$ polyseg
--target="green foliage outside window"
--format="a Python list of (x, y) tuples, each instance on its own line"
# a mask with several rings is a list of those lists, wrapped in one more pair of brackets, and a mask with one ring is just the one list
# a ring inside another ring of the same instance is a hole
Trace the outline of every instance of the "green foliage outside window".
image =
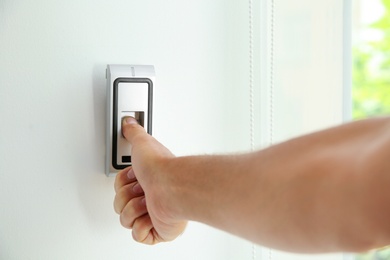
[(363, 254), (356, 257), (356, 260), (390, 260), (390, 247), (389, 249), (388, 247), (383, 249), (369, 252), (370, 253)]
[(379, 40), (360, 44), (353, 48), (353, 55), (354, 59), (353, 66), (353, 117), (356, 119), (379, 115), (390, 114), (390, 0), (382, 0), (385, 10), (384, 15), (377, 21), (371, 24), (368, 28), (376, 30), (379, 33), (383, 34), (383, 38)]

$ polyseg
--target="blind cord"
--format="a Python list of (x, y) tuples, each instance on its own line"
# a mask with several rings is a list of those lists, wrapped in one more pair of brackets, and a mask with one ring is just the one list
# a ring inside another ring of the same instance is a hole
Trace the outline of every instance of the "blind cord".
[[(249, 0), (249, 9), (248, 7), (249, 15), (249, 95), (250, 129), (250, 147), (251, 151), (254, 151), (255, 147), (254, 140), (254, 96), (253, 75), (253, 14), (252, 10), (253, 8), (253, 4), (252, 0)], [(255, 260), (256, 258), (256, 246), (253, 242), (252, 247), (252, 259)]]
[[(271, 146), (274, 142), (274, 53), (275, 35), (274, 31), (275, 25), (275, 0), (270, 0), (271, 4), (270, 9), (270, 58), (269, 91), (269, 145)], [(269, 249), (268, 260), (272, 260), (273, 256), (273, 251), (271, 248)]]
[[(270, 63), (269, 86), (269, 145), (273, 145), (274, 139), (273, 133), (274, 131), (274, 36), (275, 14), (275, 0), (270, 0), (271, 3), (270, 8)], [(252, 0), (249, 0), (249, 88), (250, 118), (250, 143), (251, 151), (255, 151), (254, 130), (254, 95), (253, 72), (253, 4)], [(256, 246), (253, 242), (252, 247), (252, 259), (255, 260), (256, 258)], [(271, 260), (273, 257), (273, 253), (272, 249), (269, 249), (268, 259)]]
[(253, 21), (252, 4), (253, 6), (252, 0), (249, 0), (249, 78), (250, 100), (250, 141), (251, 151), (254, 151), (254, 101), (253, 70)]
[(270, 13), (271, 11), (270, 24), (270, 59), (269, 92), (269, 145), (272, 145), (274, 141), (274, 87), (274, 35), (275, 13), (275, 0), (270, 0), (271, 2)]

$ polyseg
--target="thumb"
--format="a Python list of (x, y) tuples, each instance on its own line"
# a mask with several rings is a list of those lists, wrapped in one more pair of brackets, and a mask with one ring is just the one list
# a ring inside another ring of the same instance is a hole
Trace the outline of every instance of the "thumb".
[(133, 145), (134, 139), (137, 136), (141, 134), (146, 134), (146, 132), (144, 128), (140, 125), (138, 123), (136, 119), (132, 117), (124, 117), (122, 120), (122, 133), (125, 138)]

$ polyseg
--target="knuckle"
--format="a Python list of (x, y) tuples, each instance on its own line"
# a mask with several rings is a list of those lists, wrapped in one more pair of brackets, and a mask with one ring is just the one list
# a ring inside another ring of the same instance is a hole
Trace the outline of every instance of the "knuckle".
[(115, 192), (117, 192), (118, 189), (120, 185), (120, 173), (118, 173), (115, 178), (114, 185)]
[(127, 173), (131, 166), (124, 169), (117, 173), (116, 178), (115, 176), (114, 186), (115, 192), (118, 192), (125, 184), (126, 186), (127, 180)]
[(120, 222), (123, 227), (130, 229), (132, 228), (132, 222), (133, 222), (130, 218), (130, 217), (125, 209), (120, 215)]
[(117, 214), (120, 214), (121, 213), (118, 207), (118, 199), (116, 194), (115, 196), (113, 204), (114, 210)]
[(151, 245), (150, 241), (147, 240), (148, 234), (150, 230), (149, 229), (145, 224), (144, 226), (144, 218), (140, 218), (135, 221), (133, 230), (132, 231), (132, 236), (135, 241), (140, 243), (147, 244)]
[(121, 214), (123, 210), (124, 207), (123, 203), (124, 199), (121, 193), (122, 192), (118, 192), (115, 196), (114, 201), (114, 209), (117, 214)]
[(129, 201), (120, 214), (120, 222), (123, 227), (130, 229), (133, 227), (134, 221), (136, 216), (135, 215), (135, 209), (134, 200), (130, 200), (132, 201)]
[(141, 238), (140, 240), (140, 236), (138, 232), (134, 229), (133, 228), (132, 235), (133, 238), (136, 242), (140, 242), (141, 244), (142, 240)]

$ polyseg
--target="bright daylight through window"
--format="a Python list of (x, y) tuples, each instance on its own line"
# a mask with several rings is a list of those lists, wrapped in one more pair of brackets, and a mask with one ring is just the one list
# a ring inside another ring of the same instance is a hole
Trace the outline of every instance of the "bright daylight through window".
[[(386, 115), (390, 114), (390, 0), (353, 0), (353, 12), (354, 16), (353, 21), (353, 87), (352, 91), (353, 101), (353, 115), (354, 119), (358, 119), (381, 115)], [(355, 256), (355, 260), (390, 260), (390, 247)], [(383, 206), (388, 208), (388, 205)]]

